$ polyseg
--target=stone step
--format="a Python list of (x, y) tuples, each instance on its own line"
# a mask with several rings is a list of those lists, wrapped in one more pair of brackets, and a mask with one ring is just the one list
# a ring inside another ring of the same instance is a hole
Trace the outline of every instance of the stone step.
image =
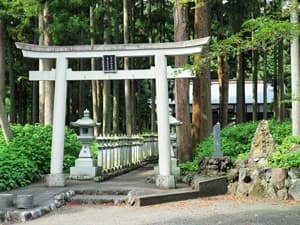
[(117, 204), (126, 203), (128, 198), (127, 195), (105, 195), (103, 194), (99, 195), (81, 194), (77, 194), (71, 198), (70, 201), (71, 203), (84, 204)]
[(116, 190), (112, 189), (107, 190), (103, 189), (81, 189), (83, 190), (77, 189), (79, 190), (73, 190), (75, 191), (75, 195), (126, 195), (128, 194), (130, 190), (125, 190), (120, 189)]

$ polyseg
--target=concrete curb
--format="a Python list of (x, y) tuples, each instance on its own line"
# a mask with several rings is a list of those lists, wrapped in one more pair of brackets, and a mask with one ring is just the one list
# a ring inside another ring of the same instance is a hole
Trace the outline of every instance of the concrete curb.
[(205, 177), (196, 177), (194, 180), (194, 190), (188, 190), (162, 194), (148, 194), (144, 193), (134, 190), (129, 192), (128, 197), (128, 204), (132, 206), (144, 206), (164, 203), (191, 199), (193, 198), (214, 196), (228, 193), (227, 192), (227, 176), (217, 177), (218, 178), (213, 177), (209, 178)]
[(38, 218), (58, 208), (62, 207), (65, 203), (66, 201), (70, 201), (71, 197), (75, 194), (75, 192), (71, 190), (55, 195), (52, 200), (50, 200), (46, 203), (41, 206), (37, 206), (33, 208), (29, 209), (20, 210), (13, 208), (4, 209), (0, 210), (0, 222), (6, 224), (18, 222), (24, 222)]

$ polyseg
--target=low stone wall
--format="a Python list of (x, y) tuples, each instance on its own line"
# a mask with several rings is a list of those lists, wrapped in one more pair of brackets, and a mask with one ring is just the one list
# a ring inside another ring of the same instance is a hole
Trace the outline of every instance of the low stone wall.
[(270, 198), (273, 199), (288, 200), (286, 199), (300, 200), (300, 168), (282, 169), (284, 168), (252, 168), (243, 167), (239, 168), (233, 169), (228, 173), (229, 183), (228, 190), (230, 194), (249, 196)]
[(207, 176), (225, 176), (228, 170), (232, 165), (229, 157), (203, 157), (199, 159), (199, 165), (198, 174), (204, 175)]

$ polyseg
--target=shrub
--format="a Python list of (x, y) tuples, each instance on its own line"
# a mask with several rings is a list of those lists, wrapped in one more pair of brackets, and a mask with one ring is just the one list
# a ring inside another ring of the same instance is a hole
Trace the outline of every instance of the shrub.
[[(258, 123), (259, 122), (249, 122), (247, 123), (239, 124), (232, 126), (226, 127), (221, 130), (221, 148), (224, 155), (231, 157), (232, 160), (242, 157), (242, 158), (246, 157), (251, 147), (252, 140), (254, 136)], [(199, 158), (206, 156), (211, 156), (214, 148), (213, 143), (213, 136), (209, 136), (209, 137), (200, 143), (195, 146), (194, 153), (194, 160), (191, 162), (180, 164), (180, 167), (184, 170), (197, 170), (198, 166), (198, 162)], [(291, 134), (291, 121), (289, 120), (283, 122), (279, 122), (275, 120), (270, 120), (269, 125), (272, 135), (277, 145), (283, 149), (287, 149), (287, 140), (284, 139)], [(300, 159), (298, 160), (297, 158), (300, 154), (300, 153), (293, 153), (289, 154), (284, 158), (285, 154), (285, 150), (282, 150), (275, 156), (278, 157), (274, 160), (273, 165), (278, 165), (283, 164), (284, 160), (289, 160), (294, 163), (289, 163), (295, 165), (296, 165)], [(281, 162), (278, 158), (283, 158)]]
[(14, 188), (20, 186), (24, 186), (30, 184), (36, 177), (38, 173), (38, 169), (35, 163), (24, 156), (16, 156), (16, 154), (6, 151), (2, 151), (0, 155), (0, 190), (6, 190)]
[(294, 151), (289, 151), (295, 144), (298, 145), (300, 144), (300, 137), (296, 137), (291, 135), (289, 135), (282, 140), (282, 144), (278, 146), (277, 150), (273, 155), (272, 159), (270, 163), (272, 167), (290, 168), (295, 167), (300, 167), (300, 147), (292, 150)]
[[(38, 124), (32, 125), (27, 125), (22, 126), (20, 125), (13, 125), (12, 130), (14, 137), (8, 144), (4, 143), (2, 134), (0, 138), (0, 190), (8, 189), (26, 185), (32, 182), (34, 178), (41, 174), (47, 174), (50, 170), (51, 149), (52, 133), (52, 126), (43, 126)], [(70, 129), (66, 127), (65, 134), (64, 171), (69, 171), (70, 166), (72, 166), (79, 153), (81, 145), (77, 139), (77, 135)]]

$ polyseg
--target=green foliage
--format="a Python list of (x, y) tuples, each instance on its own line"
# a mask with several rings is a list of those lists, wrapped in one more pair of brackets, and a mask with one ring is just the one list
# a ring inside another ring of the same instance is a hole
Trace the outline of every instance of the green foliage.
[[(300, 167), (300, 146), (299, 148), (300, 141), (300, 137), (295, 137), (290, 135), (290, 136), (285, 137), (285, 139), (283, 139), (282, 143), (278, 148), (276, 152), (273, 155), (272, 161), (270, 163), (272, 167), (290, 168), (295, 167)], [(291, 151), (289, 151), (296, 143), (297, 147)]]
[(181, 171), (197, 171), (198, 169), (198, 161), (195, 159), (196, 160), (184, 163), (180, 163), (179, 166)]
[[(233, 160), (240, 158), (246, 158), (249, 152), (251, 147), (251, 143), (257, 127), (258, 122), (249, 122), (247, 123), (239, 124), (232, 126), (226, 127), (221, 130), (221, 145), (222, 151), (225, 156), (229, 156)], [(287, 149), (290, 149), (291, 145), (296, 143), (300, 143), (300, 139), (295, 138), (291, 136), (291, 121), (289, 120), (283, 122), (279, 122), (275, 120), (269, 120), (269, 125), (273, 138), (277, 144), (279, 151), (273, 156), (275, 157), (273, 160), (272, 165), (275, 166), (291, 167), (291, 165), (297, 165), (300, 161), (300, 153), (296, 152), (287, 154)], [(213, 137), (211, 136), (195, 146), (194, 153), (195, 156), (193, 161), (181, 164), (180, 167), (184, 170), (193, 171), (197, 170), (199, 158), (207, 156), (211, 156), (214, 148), (213, 143)]]
[(7, 151), (1, 151), (0, 156), (0, 190), (5, 190), (14, 188), (20, 186), (24, 186), (30, 184), (36, 177), (38, 173), (38, 168), (35, 163), (24, 156), (18, 156), (15, 154), (11, 152)]
[[(0, 190), (8, 189), (26, 185), (33, 181), (37, 177), (42, 174), (47, 174), (50, 170), (51, 149), (52, 135), (52, 128), (49, 126), (43, 126), (38, 124), (32, 125), (27, 124), (25, 125), (13, 125), (12, 130), (14, 138), (6, 145), (1, 134), (0, 139)], [(81, 145), (77, 139), (77, 135), (70, 129), (66, 127), (65, 132), (65, 142), (64, 165), (64, 171), (68, 171), (70, 166), (72, 166), (79, 153)]]
[(291, 135), (292, 133), (292, 125), (290, 120), (286, 120), (282, 122), (280, 122), (276, 120), (271, 120), (267, 122), (269, 122), (269, 126), (274, 140), (276, 141), (277, 146), (278, 146), (282, 145), (283, 141), (286, 137)]
[(249, 151), (251, 146), (251, 142), (258, 124), (257, 122), (249, 122), (247, 123), (239, 124), (229, 127), (227, 127), (222, 130), (221, 137), (221, 141), (222, 151), (225, 156), (229, 156), (233, 158), (234, 160), (239, 155)]

